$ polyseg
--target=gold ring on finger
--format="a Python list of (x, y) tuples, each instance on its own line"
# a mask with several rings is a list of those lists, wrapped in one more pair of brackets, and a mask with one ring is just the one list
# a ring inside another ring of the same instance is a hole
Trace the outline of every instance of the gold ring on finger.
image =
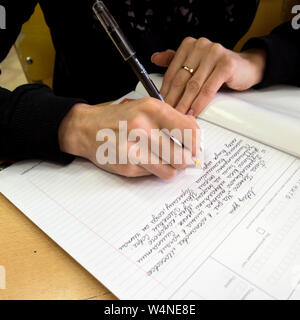
[(187, 67), (189, 66), (182, 66), (183, 69), (187, 71), (192, 75), (193, 75), (194, 71), (194, 69), (192, 68)]

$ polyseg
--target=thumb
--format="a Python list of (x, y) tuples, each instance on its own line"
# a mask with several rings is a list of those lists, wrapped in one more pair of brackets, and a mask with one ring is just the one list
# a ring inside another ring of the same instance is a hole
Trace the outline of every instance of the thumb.
[(157, 66), (164, 67), (168, 67), (173, 59), (175, 55), (175, 51), (168, 49), (170, 50), (168, 50), (161, 52), (157, 52), (152, 55), (151, 59), (152, 63), (156, 64)]

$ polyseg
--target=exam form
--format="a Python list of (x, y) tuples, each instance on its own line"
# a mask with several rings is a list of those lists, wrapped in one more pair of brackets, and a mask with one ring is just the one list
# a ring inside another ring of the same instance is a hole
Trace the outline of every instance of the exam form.
[(153, 177), (127, 179), (104, 172), (81, 158), (66, 167), (44, 162), (25, 162), (14, 165), (0, 173), (0, 191), (37, 225), (92, 274), (117, 296), (122, 299), (300, 299), (300, 160), (296, 158), (199, 119), (199, 126), (205, 131), (206, 157), (203, 170), (185, 170), (172, 180), (166, 182)]

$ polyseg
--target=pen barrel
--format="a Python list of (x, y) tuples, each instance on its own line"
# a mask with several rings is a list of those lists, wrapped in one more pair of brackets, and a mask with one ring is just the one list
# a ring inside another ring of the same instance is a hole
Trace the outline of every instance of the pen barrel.
[(136, 53), (130, 43), (109, 11), (102, 1), (96, 1), (93, 7), (93, 10), (96, 16), (109, 36), (116, 47), (119, 51), (122, 56), (126, 61)]
[(125, 61), (126, 61), (132, 57), (136, 53), (129, 42), (126, 38), (122, 31), (119, 29), (114, 29), (110, 31), (108, 29), (106, 30), (112, 41), (122, 56)]
[(151, 97), (158, 99), (164, 102), (164, 100), (160, 93), (153, 82), (149, 75), (142, 64), (139, 61), (135, 55), (131, 56), (127, 61), (130, 65), (132, 69), (150, 96)]
[(143, 66), (136, 57), (136, 54), (130, 43), (127, 39), (112, 15), (111, 14), (108, 9), (102, 1), (96, 1), (93, 7), (93, 10), (103, 27), (122, 56), (124, 60), (128, 62), (136, 75), (145, 88), (149, 95), (154, 98), (164, 101), (158, 90), (152, 81), (149, 75)]

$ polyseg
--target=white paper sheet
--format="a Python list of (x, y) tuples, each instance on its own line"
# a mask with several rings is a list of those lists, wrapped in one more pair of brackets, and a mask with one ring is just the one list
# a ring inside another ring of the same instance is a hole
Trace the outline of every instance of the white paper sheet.
[(16, 164), (0, 173), (0, 191), (46, 233), (93, 275), (121, 299), (286, 299), (299, 298), (300, 264), (299, 248), (300, 226), (300, 160), (200, 120), (201, 127), (205, 129), (206, 147), (206, 164), (203, 172), (195, 171), (181, 172), (175, 179), (166, 182), (154, 177), (131, 179), (124, 178), (104, 172), (86, 161), (79, 159), (67, 167), (43, 162), (28, 162)]

